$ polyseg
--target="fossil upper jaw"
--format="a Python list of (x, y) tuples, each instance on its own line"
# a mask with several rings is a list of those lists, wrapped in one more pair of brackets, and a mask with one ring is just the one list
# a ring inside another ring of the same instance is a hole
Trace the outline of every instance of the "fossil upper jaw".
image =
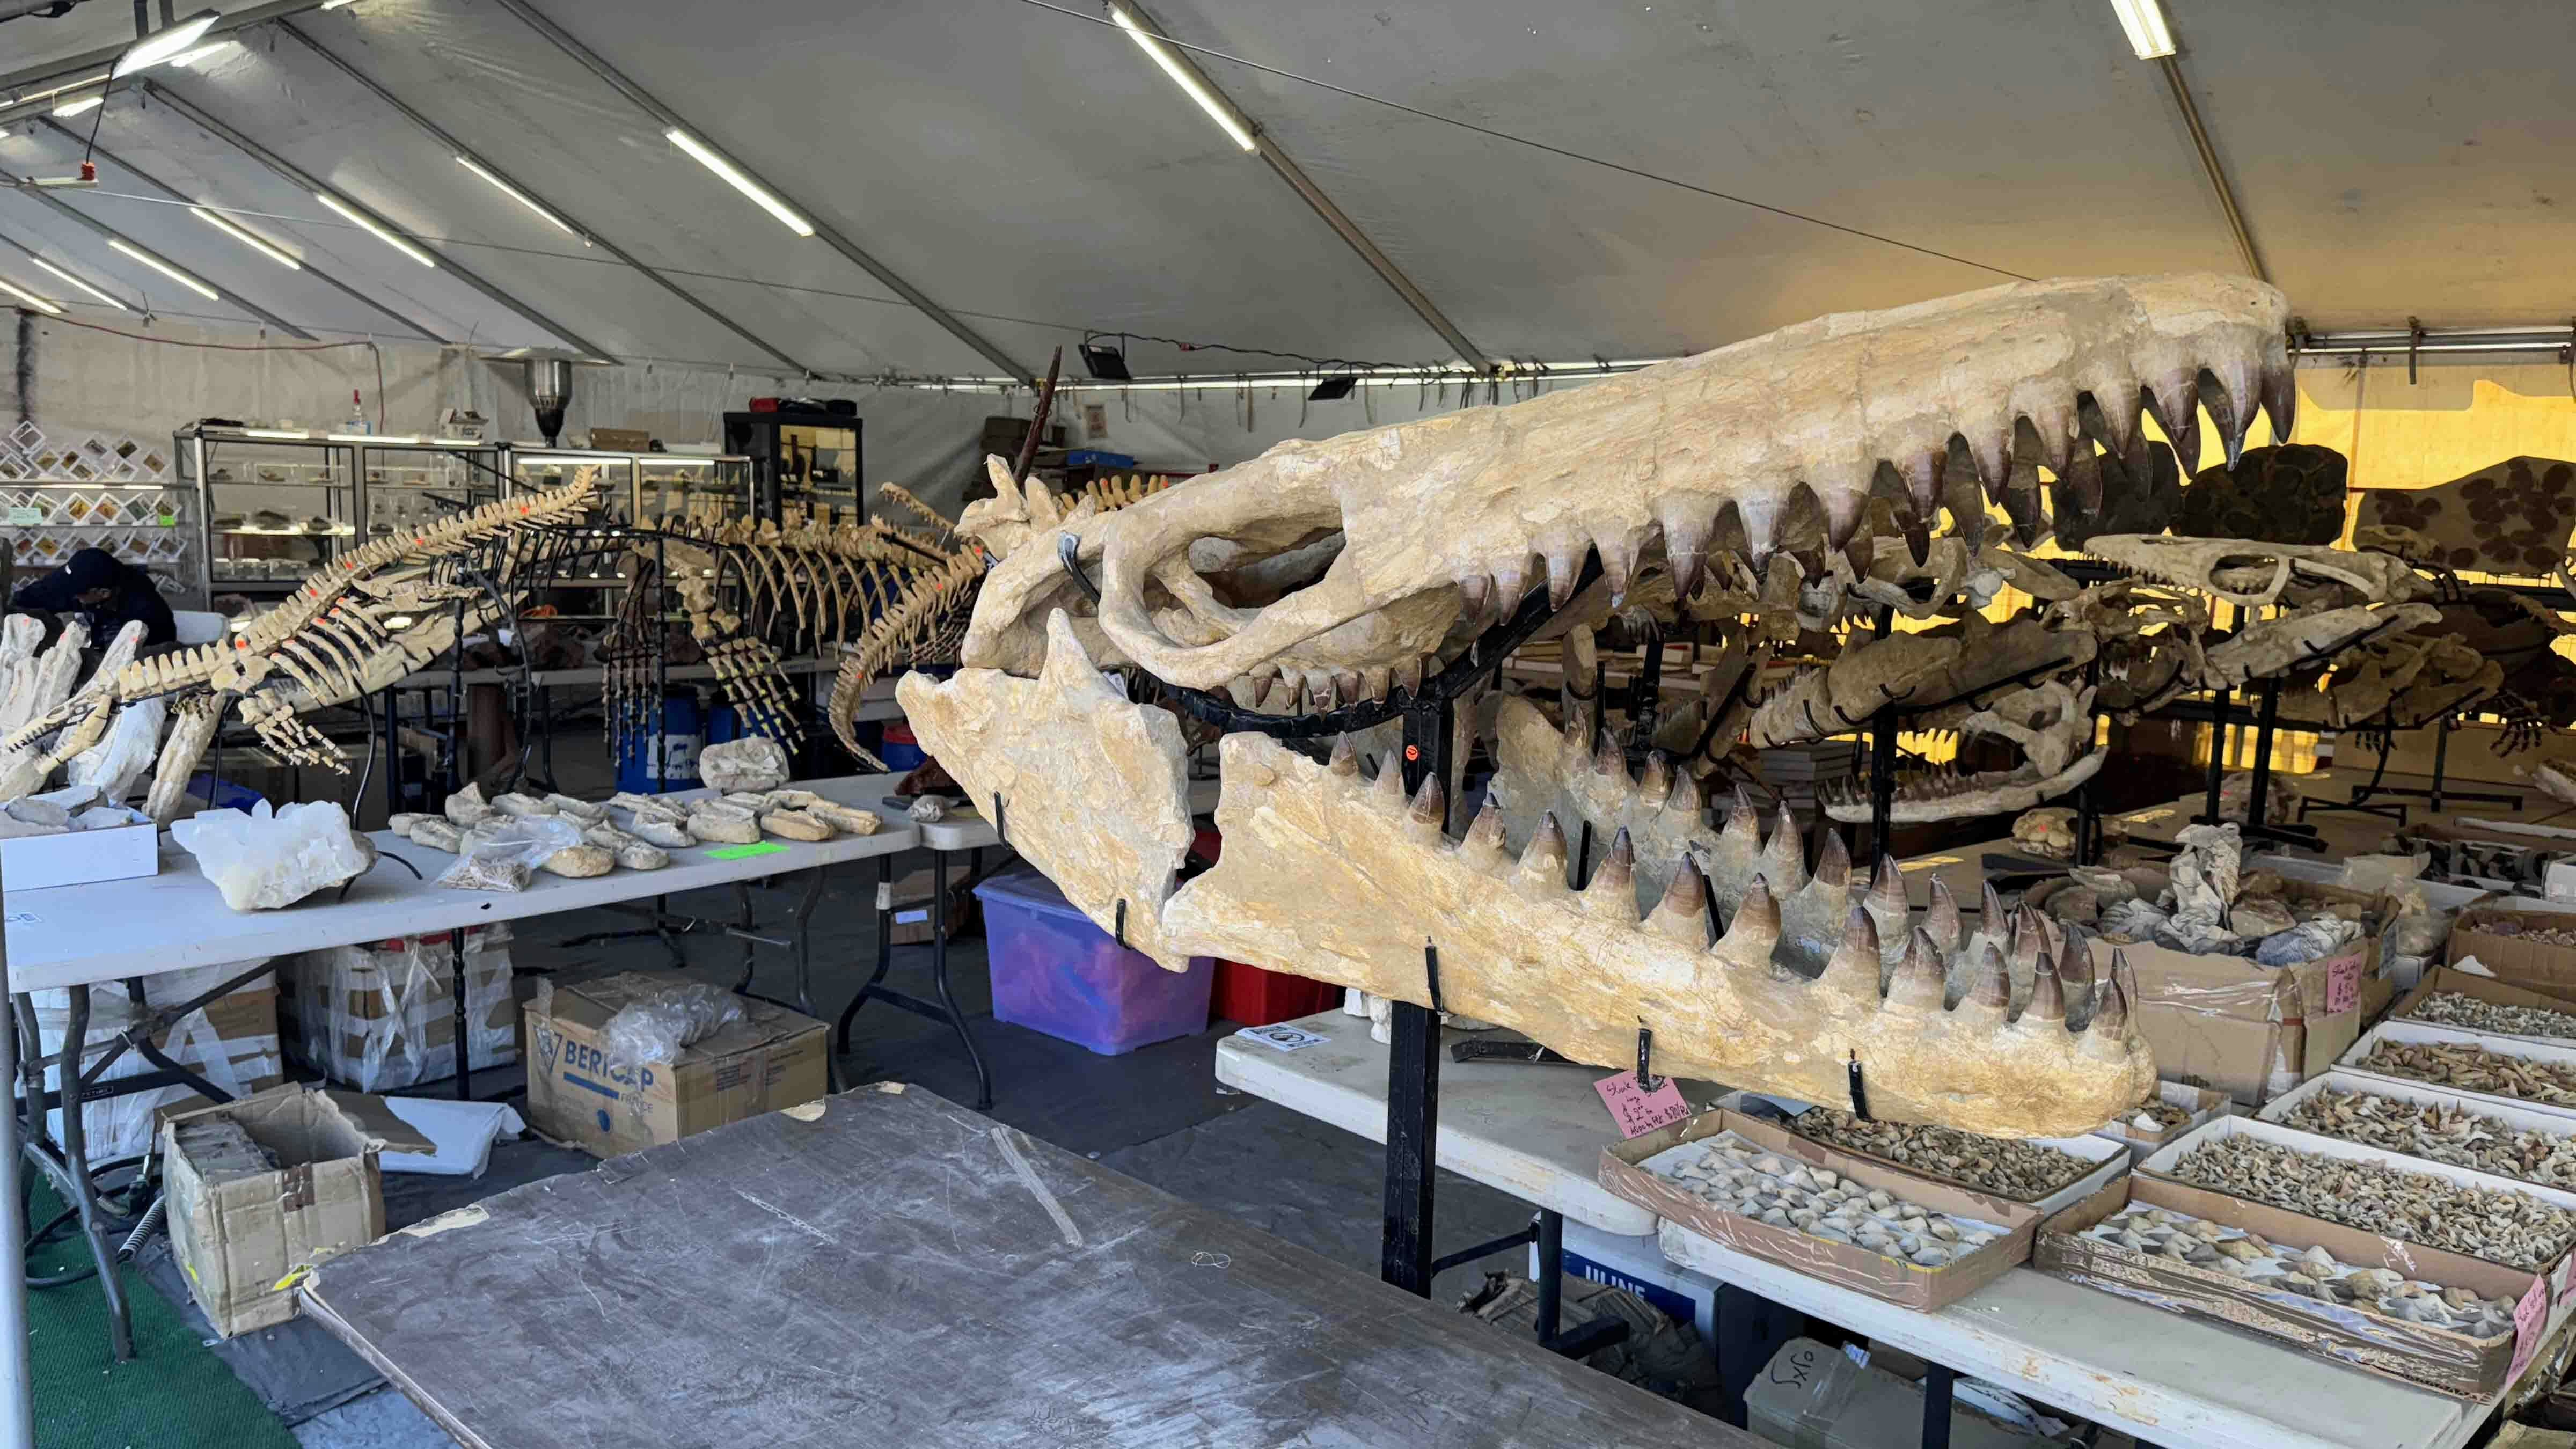
[[(1778, 548), (1849, 544), (1883, 478), (1912, 510), (1909, 534), (1978, 493), (1955, 475), (1969, 471), (1989, 494), (2008, 491), (2017, 433), (2061, 472), (2098, 443), (2122, 452), (2137, 444), (2142, 410), (2178, 434), (2206, 406), (2233, 452), (2260, 407), (2286, 433), (2295, 397), (2283, 340), (2288, 308), (2278, 292), (2249, 278), (2189, 274), (2019, 283), (1889, 311), (1830, 316), (1707, 353), (1505, 407), (1473, 409), (1316, 442), (1296, 441), (1141, 502), (1081, 536), (1081, 558), (1097, 569), (1103, 642), (1167, 683), (1214, 690), (1267, 666), (1315, 670), (1397, 668), (1447, 630), (1441, 614), (1487, 617), (1541, 585), (1562, 602), (1596, 551), (1609, 595), (1624, 596), (1647, 569), (1665, 569), (1687, 599), (1718, 554), (1761, 568)], [(1192, 560), (1246, 566), (1337, 528), (1346, 542), (1317, 580), (1240, 617), (1192, 604)], [(1057, 599), (994, 597), (965, 663), (1019, 668), (994, 636), (1016, 627), (1022, 657), (1040, 652), (1036, 626)], [(1391, 639), (1369, 629), (1329, 644), (1318, 637), (1427, 593), (1443, 596)]]

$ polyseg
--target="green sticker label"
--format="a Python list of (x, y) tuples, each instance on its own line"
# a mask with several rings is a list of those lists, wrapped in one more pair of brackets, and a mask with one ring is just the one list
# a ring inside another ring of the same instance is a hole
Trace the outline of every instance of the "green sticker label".
[(45, 521), (45, 514), (40, 508), (22, 505), (10, 505), (7, 509), (7, 520), (10, 527), (41, 526)]
[(774, 841), (724, 846), (706, 851), (708, 858), (727, 860), (748, 858), (784, 852), (787, 847)]

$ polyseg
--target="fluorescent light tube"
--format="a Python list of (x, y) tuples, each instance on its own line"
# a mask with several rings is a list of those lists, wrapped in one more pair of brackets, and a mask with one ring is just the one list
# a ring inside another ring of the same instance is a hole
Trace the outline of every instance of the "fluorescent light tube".
[(24, 304), (48, 315), (61, 315), (60, 307), (1, 278), (0, 291), (16, 297)]
[(302, 270), (300, 261), (277, 247), (202, 206), (190, 206), (190, 212), (219, 231), (249, 247), (275, 262), (292, 270)]
[(221, 18), (220, 13), (210, 8), (201, 10), (170, 26), (143, 38), (127, 49), (112, 69), (114, 74), (127, 75), (158, 65), (194, 48), (209, 28)]
[(119, 310), (132, 310), (121, 301), (64, 269), (53, 264), (40, 257), (30, 255), (28, 259), (35, 265), (89, 294), (106, 304)]
[(176, 67), (192, 67), (198, 63), (235, 48), (239, 43), (230, 39), (221, 39), (188, 51), (172, 58), (167, 64)]
[(1138, 24), (1125, 7), (1113, 3), (1108, 7), (1112, 18), (1175, 84), (1187, 94), (1244, 152), (1257, 152), (1258, 144), (1246, 120), (1230, 105), (1208, 88), (1196, 73), (1168, 49), (1160, 37)]
[(2111, 0), (2112, 7), (2135, 55), (2143, 61), (2174, 55), (2176, 49), (2158, 0)]
[(316, 191), (315, 196), (324, 205), (342, 217), (425, 267), (436, 267), (436, 261), (425, 252), (366, 217), (349, 205), (326, 193)]
[(547, 222), (568, 234), (578, 238), (580, 234), (565, 221), (529, 196), (479, 164), (465, 156), (454, 157), (460, 165)]
[(303, 430), (292, 430), (244, 428), (236, 430), (244, 437), (258, 439), (283, 441), (288, 440), (301, 441), (309, 439), (310, 434)]
[(61, 102), (54, 107), (51, 114), (56, 117), (68, 117), (82, 114), (103, 104), (104, 94), (89, 95)]
[(814, 226), (782, 200), (755, 181), (729, 160), (696, 138), (676, 127), (666, 130), (667, 139), (765, 210), (800, 237), (809, 237), (815, 234)]
[(415, 445), (421, 441), (417, 436), (409, 435), (342, 434), (326, 434), (326, 441), (338, 443), (383, 445), (390, 446)]
[(206, 283), (151, 254), (120, 239), (111, 239), (109, 243), (111, 248), (155, 270), (212, 300), (221, 300), (221, 294)]
[(353, 2), (351, 0), (324, 0), (319, 9), (328, 10), (341, 8)]

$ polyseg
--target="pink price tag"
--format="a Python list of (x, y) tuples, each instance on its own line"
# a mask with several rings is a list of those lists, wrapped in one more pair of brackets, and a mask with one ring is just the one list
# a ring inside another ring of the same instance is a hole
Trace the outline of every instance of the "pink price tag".
[(1630, 1139), (1687, 1117), (1690, 1110), (1672, 1079), (1666, 1078), (1653, 1092), (1643, 1091), (1638, 1086), (1634, 1073), (1624, 1071), (1595, 1081), (1595, 1087), (1625, 1139)]
[(2546, 1273), (2537, 1276), (2514, 1308), (2515, 1348), (2507, 1383), (2518, 1379), (2540, 1345), (2542, 1327), (2551, 1296)]
[(2358, 952), (2329, 964), (2326, 1010), (2330, 1013), (2338, 1013), (2355, 1008), (2359, 1003), (2363, 959)]

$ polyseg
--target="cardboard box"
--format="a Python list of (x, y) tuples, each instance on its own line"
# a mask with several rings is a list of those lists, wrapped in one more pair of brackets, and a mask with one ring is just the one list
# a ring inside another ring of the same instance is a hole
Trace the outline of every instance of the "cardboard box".
[[(1873, 1363), (1864, 1366), (1841, 1349), (1804, 1337), (1789, 1340), (1744, 1390), (1748, 1427), (1772, 1443), (1807, 1449), (1906, 1449), (1923, 1442), (1925, 1407), (1922, 1386)], [(1948, 1442), (1956, 1449), (2035, 1449), (2078, 1442), (2070, 1438), (2042, 1439), (1988, 1417), (1962, 1396), (1953, 1402)]]
[[(1900, 1306), (1919, 1309), (1938, 1308), (1968, 1295), (2027, 1258), (2040, 1213), (2027, 1205), (1913, 1176), (1873, 1160), (1805, 1139), (1771, 1123), (1719, 1108), (1604, 1148), (1597, 1179), (1609, 1192), (1714, 1242)], [(2004, 1230), (1996, 1239), (1936, 1270), (1728, 1212), (1684, 1190), (1640, 1164), (1666, 1150), (1729, 1131), (1775, 1155), (1830, 1169), (1867, 1187), (1880, 1188), (1929, 1208), (1993, 1225)]]
[[(2370, 1232), (2155, 1177), (2132, 1177), (2051, 1217), (2040, 1229), (2033, 1264), (2042, 1271), (2189, 1317), (2207, 1318), (2277, 1338), (2311, 1355), (2463, 1398), (2480, 1399), (2497, 1392), (2520, 1373), (2576, 1299), (2565, 1294), (2570, 1266), (2566, 1256), (2537, 1274), (2419, 1245), (2405, 1245)], [(2184, 1213), (2246, 1230), (2291, 1249), (2321, 1246), (2342, 1262), (2360, 1267), (2386, 1267), (2410, 1278), (2525, 1304), (2512, 1330), (2485, 1340), (2351, 1306), (2332, 1305), (2211, 1268), (2202, 1268), (2079, 1235), (2132, 1203)]]
[[(2365, 1065), (2365, 1059), (2383, 1042), (2405, 1045), (2454, 1043), (2473, 1047), (2499, 1056), (2544, 1063), (2563, 1069), (2576, 1068), (2576, 1043), (2543, 1041), (2497, 1035), (2412, 1021), (2393, 1020), (2380, 1023), (2352, 1047), (2339, 1067), (2347, 1073), (2380, 1081), (2433, 1085)], [(2576, 1104), (2560, 1104), (2451, 1086), (2443, 1088), (2464, 1103), (2486, 1106), (2514, 1106), (2576, 1121)]]
[[(2378, 935), (2365, 935), (2326, 958), (2289, 968), (2262, 968), (2247, 958), (2189, 954), (2150, 943), (2113, 944), (2097, 937), (2091, 942), (2096, 980), (2108, 979), (2116, 955), (2124, 955), (2136, 972), (2141, 994), (2132, 1017), (2154, 1053), (2160, 1079), (2218, 1089), (2250, 1108), (2327, 1069), (2390, 1004), (2396, 988), (2381, 975), (2382, 941)], [(2386, 909), (2381, 896), (2292, 880), (2286, 883), (2293, 898), (2346, 900)]]
[[(2436, 969), (2398, 1002), (2389, 1020), (2414, 1020), (2427, 999), (2446, 992), (2502, 1006), (2522, 1007), (2558, 1013), (2576, 1018), (2576, 1003), (2492, 978), (2446, 967)], [(2480, 1035), (2566, 1044), (2576, 1041), (2576, 1036), (2553, 1037), (2533, 1034), (2482, 1031)], [(2576, 1019), (2568, 1024), (2576, 1029)]]
[[(2056, 1187), (2036, 1197), (1997, 1193), (2011, 1201), (2026, 1203), (2047, 1215), (2091, 1194), (2113, 1178), (2128, 1170), (2131, 1157), (2119, 1145), (2090, 1134), (2076, 1137), (2030, 1139), (2031, 1144), (2055, 1149), (2081, 1160), (2085, 1167)], [(1914, 1164), (1902, 1164), (1878, 1154), (1842, 1144), (1825, 1144), (1887, 1167), (1908, 1177), (1978, 1192), (1974, 1185), (1936, 1174)], [(1769, 1103), (1794, 1120), (1815, 1105), (1775, 1094), (1736, 1092), (1720, 1098), (1715, 1105), (1739, 1111), (1746, 1101)]]
[[(2480, 905), (2463, 912), (2454, 923), (2445, 960), (2453, 968), (2472, 956), (2502, 984), (2521, 987), (2564, 1002), (2576, 1002), (2576, 946), (2556, 945), (2530, 938), (2521, 932), (2542, 928), (2567, 929), (2576, 926), (2568, 912)], [(2513, 931), (2496, 930), (2501, 925), (2520, 929)]]
[(2232, 1098), (2221, 1090), (2162, 1080), (2158, 1085), (2158, 1100), (2184, 1109), (2189, 1115), (2179, 1124), (2151, 1132), (2133, 1126), (2126, 1117), (2098, 1129), (2093, 1135), (2124, 1145), (2133, 1164), (2149, 1155), (2167, 1143), (2232, 1110)]
[[(283, 1078), (274, 973), (254, 977), (248, 984), (172, 1021), (151, 1037), (156, 1048), (236, 1099), (275, 1087)], [(82, 1104), (84, 1157), (93, 1165), (142, 1156), (157, 1135), (156, 1109), (173, 1104), (194, 1105), (206, 1100), (190, 1087), (175, 1085)], [(256, 960), (185, 969), (144, 978), (146, 1010), (185, 1003), (254, 968)], [(90, 1019), (85, 1030), (84, 1069), (100, 1071), (95, 1065), (142, 1016), (121, 991), (92, 987)], [(64, 1050), (68, 1023), (69, 991), (60, 988), (30, 992), (41, 1052), (51, 1059)], [(102, 1086), (159, 1069), (140, 1052), (129, 1049), (106, 1066), (95, 1081)], [(48, 1130), (61, 1142), (64, 1118), (59, 1107), (48, 1113)], [(46, 1067), (45, 1089), (60, 1090), (59, 1062)]]
[[(2415, 1104), (2455, 1106), (2514, 1131), (2534, 1131), (2558, 1138), (2576, 1137), (2576, 1118), (2517, 1104), (2483, 1099), (2432, 1084), (2365, 1075), (2338, 1068), (2267, 1104), (2256, 1116), (2261, 1121), (2284, 1124), (2303, 1102), (2325, 1091), (2356, 1092)], [(2519, 1179), (2545, 1186), (2556, 1186), (2536, 1179)]]
[(528, 1075), (528, 1121), (542, 1136), (605, 1157), (636, 1151), (759, 1114), (821, 1098), (825, 1093), (828, 1024), (767, 1002), (738, 997), (745, 1017), (682, 1049), (676, 1062), (610, 1069), (604, 1029), (617, 1011), (667, 989), (694, 984), (677, 974), (633, 972), (545, 992), (527, 1007), (528, 1033), (534, 1048)]
[(0, 869), (11, 892), (153, 876), (159, 871), (158, 826), (136, 813), (136, 824), (42, 836), (25, 836), (0, 840)]
[[(2378, 1165), (2391, 1170), (2444, 1178), (2471, 1187), (2523, 1194), (2560, 1208), (2576, 1212), (2576, 1192), (2525, 1182), (2338, 1139), (2295, 1130), (2274, 1122), (2251, 1117), (2220, 1118), (2173, 1142), (2138, 1164), (2135, 1174), (2160, 1178), (2190, 1188), (2173, 1175), (2179, 1161), (2204, 1143), (2226, 1136), (2247, 1136), (2312, 1155)], [(2564, 1267), (2570, 1260), (2563, 1251), (2550, 1267)]]
[[(236, 1102), (169, 1114), (162, 1125), (169, 1227), (175, 1254), (195, 1299), (222, 1337), (283, 1323), (298, 1312), (293, 1288), (318, 1264), (384, 1236), (384, 1212), (378, 1157), (380, 1150), (431, 1151), (432, 1144), (393, 1114), (380, 1099), (287, 1084)], [(177, 1144), (182, 1124), (227, 1117), (280, 1159), (276, 1169), (215, 1182), (207, 1180)]]
[[(331, 1079), (362, 1091), (381, 1092), (453, 1077), (455, 1022), (449, 936), (443, 932), (303, 953), (286, 960), (293, 1039), (299, 1059)], [(466, 989), (471, 1064), (477, 1071), (518, 1061), (518, 1008), (514, 999), (508, 923), (466, 928)]]

